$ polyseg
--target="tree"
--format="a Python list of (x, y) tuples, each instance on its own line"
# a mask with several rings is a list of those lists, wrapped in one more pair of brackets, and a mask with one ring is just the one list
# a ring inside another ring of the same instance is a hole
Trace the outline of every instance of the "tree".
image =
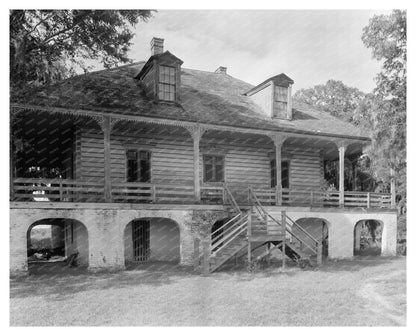
[(392, 177), (390, 173), (391, 169), (396, 170), (397, 192), (400, 198), (404, 201), (406, 197), (406, 96), (407, 71), (406, 67), (407, 57), (407, 44), (406, 11), (395, 10), (389, 15), (378, 15), (370, 19), (369, 25), (364, 28), (362, 38), (364, 45), (372, 50), (373, 58), (383, 62), (382, 70), (376, 77), (376, 87), (368, 105), (362, 107), (361, 112), (365, 114), (371, 128), (371, 133), (373, 140), (372, 146), (368, 150), (374, 168), (382, 180), (387, 181)]
[(356, 88), (346, 86), (345, 84), (340, 81), (332, 80), (328, 80), (326, 84), (317, 85), (308, 89), (302, 89), (296, 92), (293, 99), (301, 103), (305, 103), (309, 105), (317, 108), (343, 120), (349, 122), (353, 122), (353, 113), (356, 109), (362, 99), (364, 98), (365, 94)]
[(148, 10), (10, 10), (10, 78), (12, 88), (19, 87), (29, 84), (46, 84), (70, 76), (78, 69), (88, 70), (85, 60), (100, 60), (105, 67), (128, 62), (127, 52), (134, 34), (131, 30), (140, 20), (146, 20), (152, 16), (152, 11)]

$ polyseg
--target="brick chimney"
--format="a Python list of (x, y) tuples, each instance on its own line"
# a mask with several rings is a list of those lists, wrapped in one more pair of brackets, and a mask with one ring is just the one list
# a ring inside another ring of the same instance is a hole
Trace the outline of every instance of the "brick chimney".
[(227, 67), (220, 66), (216, 71), (215, 69), (215, 73), (226, 74), (227, 74)]
[(164, 47), (163, 45), (164, 43), (164, 39), (155, 37), (153, 37), (150, 44), (151, 44), (151, 54), (152, 56), (154, 55), (161, 54), (165, 51), (163, 51)]

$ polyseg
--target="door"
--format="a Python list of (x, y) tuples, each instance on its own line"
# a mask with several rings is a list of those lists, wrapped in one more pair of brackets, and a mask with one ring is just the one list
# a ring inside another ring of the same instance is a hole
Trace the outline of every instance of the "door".
[(140, 220), (132, 222), (132, 233), (133, 245), (134, 261), (145, 261), (149, 259), (150, 255), (150, 221), (146, 220)]

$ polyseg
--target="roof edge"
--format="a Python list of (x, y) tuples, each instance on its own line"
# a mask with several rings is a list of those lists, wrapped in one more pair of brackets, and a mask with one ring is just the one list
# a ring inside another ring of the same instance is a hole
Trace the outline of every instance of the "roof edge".
[(209, 127), (214, 127), (218, 130), (231, 130), (229, 131), (249, 130), (254, 131), (253, 134), (265, 135), (269, 135), (274, 132), (280, 132), (289, 134), (329, 138), (334, 138), (352, 140), (366, 142), (371, 142), (370, 138), (361, 136), (341, 135), (319, 132), (296, 130), (279, 127), (273, 130), (269, 129), (248, 127), (244, 126), (233, 126), (209, 123), (204, 123), (193, 121), (169, 118), (161, 118), (146, 116), (138, 116), (125, 114), (123, 115), (111, 112), (100, 112), (91, 110), (71, 109), (61, 107), (29, 105), (24, 104), (10, 103), (11, 113), (13, 108), (24, 110), (24, 109), (36, 111), (41, 111), (53, 113), (73, 114), (93, 117), (109, 116), (116, 119), (125, 120), (160, 123), (161, 124), (182, 126), (191, 125), (199, 125)]

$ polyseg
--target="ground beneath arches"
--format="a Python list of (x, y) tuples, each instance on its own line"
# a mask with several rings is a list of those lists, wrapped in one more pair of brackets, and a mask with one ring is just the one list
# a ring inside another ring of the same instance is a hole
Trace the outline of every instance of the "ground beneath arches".
[(197, 325), (223, 325), (244, 326), (248, 325), (293, 326), (393, 326), (406, 324), (406, 257), (389, 258), (359, 257), (350, 261), (328, 262), (319, 269), (290, 267), (282, 272), (280, 268), (272, 267), (254, 274), (243, 271), (218, 272), (209, 277), (196, 276), (190, 268), (170, 267), (133, 269), (117, 273), (110, 273), (39, 276), (35, 275), (11, 280), (10, 289), (10, 324), (15, 326), (32, 325)]

